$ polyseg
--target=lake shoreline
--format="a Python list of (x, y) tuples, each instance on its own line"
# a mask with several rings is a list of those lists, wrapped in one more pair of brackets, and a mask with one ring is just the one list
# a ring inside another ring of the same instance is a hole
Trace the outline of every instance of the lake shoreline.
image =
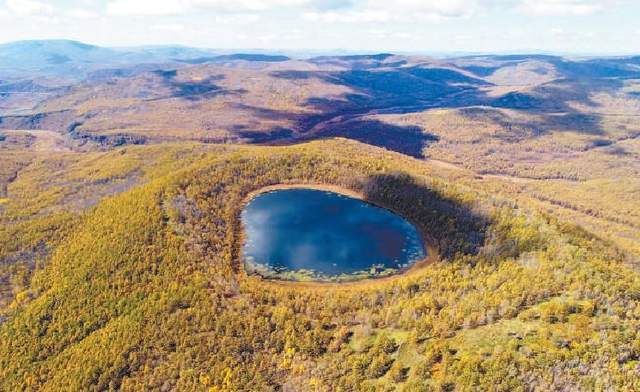
[(240, 231), (238, 250), (240, 268), (244, 277), (257, 277), (264, 282), (281, 286), (292, 286), (313, 288), (342, 287), (348, 287), (356, 285), (387, 282), (416, 272), (440, 260), (439, 253), (431, 236), (420, 225), (406, 217), (394, 208), (367, 200), (363, 193), (342, 186), (331, 184), (307, 183), (284, 183), (265, 186), (248, 193), (243, 199), (242, 208), (259, 195), (280, 190), (297, 189), (305, 189), (327, 191), (353, 198), (391, 212), (410, 222), (418, 231), (422, 240), (426, 256), (422, 259), (413, 262), (410, 266), (399, 269), (393, 274), (377, 277), (373, 275), (369, 277), (355, 280), (335, 281), (324, 281), (320, 280), (308, 281), (275, 278), (262, 275), (258, 273), (249, 273), (246, 269), (246, 264), (241, 250), (246, 240), (243, 226), (241, 221), (238, 222)]

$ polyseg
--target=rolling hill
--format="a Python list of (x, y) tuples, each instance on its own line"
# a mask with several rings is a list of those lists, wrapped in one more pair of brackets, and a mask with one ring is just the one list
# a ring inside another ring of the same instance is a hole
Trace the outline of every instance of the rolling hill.
[[(0, 390), (313, 390), (317, 391), (548, 390), (640, 390), (640, 69), (637, 57), (587, 58), (531, 55), (473, 56), (440, 59), (389, 53), (305, 58), (267, 53), (230, 53), (180, 47), (102, 48), (70, 41), (41, 41), (0, 45), (0, 350)], [(243, 238), (239, 216), (248, 194), (278, 184), (326, 184), (361, 194), (365, 200), (398, 212), (431, 236), (438, 261), (393, 277), (340, 284), (277, 282), (245, 273), (239, 251)]]

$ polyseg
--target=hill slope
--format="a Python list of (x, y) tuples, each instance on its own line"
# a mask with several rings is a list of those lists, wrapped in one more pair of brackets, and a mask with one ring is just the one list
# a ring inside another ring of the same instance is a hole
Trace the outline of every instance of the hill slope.
[[(262, 147), (179, 145), (126, 147), (98, 154), (83, 162), (63, 163), (74, 155), (58, 158), (63, 178), (94, 181), (99, 188), (133, 175), (140, 185), (99, 202), (93, 209), (72, 208), (65, 196), (15, 198), (10, 195), (3, 208), (4, 230), (14, 230), (16, 213), (34, 211), (20, 219), (36, 237), (45, 231), (38, 224), (44, 211), (56, 215), (68, 210), (72, 215), (61, 238), (47, 238), (46, 260), (23, 292), (19, 293), (0, 327), (0, 389), (87, 390), (156, 388), (186, 390), (267, 390), (283, 388), (330, 390), (386, 390), (477, 389), (510, 390), (533, 387), (545, 390), (588, 389), (637, 389), (640, 352), (640, 277), (623, 264), (623, 256), (602, 240), (536, 211), (533, 200), (510, 201), (508, 190), (498, 191), (499, 179), (484, 183), (460, 173), (345, 140), (330, 140), (291, 147)], [(323, 182), (351, 188), (414, 219), (435, 236), (443, 259), (437, 264), (394, 279), (343, 286), (310, 286), (273, 284), (245, 274), (238, 263), (238, 214), (245, 194), (260, 187), (281, 182)], [(68, 192), (68, 180), (58, 186), (58, 194)], [(34, 181), (49, 174), (31, 173)]]
[[(366, 391), (495, 390), (640, 390), (640, 159), (640, 75), (637, 58), (568, 58), (535, 55), (483, 56), (443, 59), (385, 54), (294, 59), (269, 54), (223, 54), (203, 49), (172, 47), (108, 49), (67, 41), (17, 43), (1, 47), (0, 71), (0, 373), (0, 390), (273, 390)], [(437, 263), (386, 279), (338, 285), (278, 283), (245, 274), (239, 255), (239, 212), (246, 195), (264, 186), (290, 182), (334, 185), (363, 194), (366, 199), (399, 212), (430, 234), (440, 257)]]

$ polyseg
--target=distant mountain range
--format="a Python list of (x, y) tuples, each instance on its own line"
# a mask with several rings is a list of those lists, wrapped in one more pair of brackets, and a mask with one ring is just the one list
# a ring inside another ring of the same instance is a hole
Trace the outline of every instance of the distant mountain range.
[(23, 41), (0, 45), (0, 129), (46, 129), (108, 143), (141, 143), (161, 140), (192, 139), (210, 142), (274, 142), (299, 141), (322, 137), (343, 136), (418, 156), (433, 138), (416, 127), (391, 127), (382, 120), (388, 115), (425, 112), (431, 109), (456, 109), (481, 107), (567, 115), (571, 126), (595, 134), (599, 133), (598, 118), (602, 113), (636, 113), (640, 91), (640, 56), (591, 58), (580, 59), (541, 54), (478, 55), (446, 58), (400, 55), (389, 53), (292, 58), (278, 53), (235, 53), (177, 46), (105, 48), (67, 40)]
[(98, 69), (137, 65), (148, 63), (187, 63), (196, 64), (200, 63), (242, 60), (249, 61), (284, 61), (290, 58), (280, 55), (270, 55), (259, 53), (229, 53), (207, 49), (203, 49), (179, 46), (157, 46), (122, 48), (107, 48), (70, 40), (35, 40), (13, 42), (0, 45), (0, 75), (5, 78), (10, 77), (14, 78), (39, 76), (51, 76), (75, 79), (86, 77), (89, 73)]
[[(78, 80), (99, 69), (138, 66), (142, 64), (200, 64), (212, 62), (246, 61), (253, 62), (280, 62), (291, 60), (290, 56), (257, 51), (247, 53), (181, 46), (149, 46), (114, 48), (103, 47), (70, 40), (30, 40), (0, 44), (0, 79), (42, 76), (47, 77), (60, 77)], [(581, 76), (613, 76), (617, 77), (637, 72), (640, 68), (640, 57), (622, 57), (590, 58), (579, 61), (566, 61), (560, 56), (537, 54), (511, 54), (494, 56), (484, 55), (462, 56), (454, 57), (462, 61), (484, 59), (500, 63), (530, 60), (537, 60), (550, 62), (573, 74)], [(363, 61), (379, 62), (394, 55), (387, 53), (373, 54), (308, 56), (312, 62), (319, 64), (342, 62), (359, 63)], [(402, 56), (406, 57), (425, 57), (423, 56)], [(477, 65), (476, 70), (482, 72)]]

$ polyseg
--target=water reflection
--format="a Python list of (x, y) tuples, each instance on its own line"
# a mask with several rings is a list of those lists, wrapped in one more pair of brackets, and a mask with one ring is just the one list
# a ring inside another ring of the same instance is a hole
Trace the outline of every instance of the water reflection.
[(394, 213), (357, 199), (331, 192), (309, 189), (284, 189), (260, 194), (249, 202), (242, 213), (242, 220), (247, 238), (243, 250), (247, 269), (268, 275), (289, 274), (288, 278), (296, 278), (295, 273), (301, 273), (306, 277), (322, 279), (343, 275), (384, 274), (393, 272), (425, 257), (425, 250), (418, 230), (410, 223)]

